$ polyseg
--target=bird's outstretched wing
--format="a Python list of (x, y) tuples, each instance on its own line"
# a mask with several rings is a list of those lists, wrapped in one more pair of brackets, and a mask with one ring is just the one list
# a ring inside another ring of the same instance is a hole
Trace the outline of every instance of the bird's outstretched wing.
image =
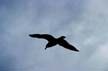
[(45, 39), (49, 41), (55, 40), (56, 39), (52, 36), (48, 34), (30, 34), (29, 36), (33, 38), (41, 38)]
[(63, 39), (64, 40), (60, 40), (62, 41), (58, 43), (59, 45), (64, 47), (65, 48), (75, 51), (79, 52), (79, 50), (75, 48), (76, 47), (70, 44), (65, 40)]

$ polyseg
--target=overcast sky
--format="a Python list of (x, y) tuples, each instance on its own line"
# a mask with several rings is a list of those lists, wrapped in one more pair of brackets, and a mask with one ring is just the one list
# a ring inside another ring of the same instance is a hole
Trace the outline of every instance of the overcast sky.
[[(108, 1), (106, 0), (0, 0), (0, 52), (0, 71), (108, 71), (108, 19)], [(34, 39), (29, 37), (28, 35), (34, 33), (47, 34), (51, 34), (56, 37), (62, 36), (62, 35), (66, 36), (66, 40), (70, 43), (74, 45), (78, 50), (79, 48), (80, 52), (76, 52), (68, 50), (59, 46), (58, 45), (46, 50), (44, 50), (45, 46), (47, 43), (47, 41), (42, 39)]]

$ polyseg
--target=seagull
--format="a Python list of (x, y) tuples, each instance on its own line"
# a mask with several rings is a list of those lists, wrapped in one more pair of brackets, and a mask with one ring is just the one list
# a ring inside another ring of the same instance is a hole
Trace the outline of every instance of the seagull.
[(62, 36), (58, 38), (53, 37), (52, 35), (46, 34), (29, 34), (29, 36), (33, 38), (46, 39), (48, 42), (46, 46), (45, 51), (48, 47), (49, 48), (58, 44), (59, 45), (67, 49), (78, 52), (80, 51), (76, 48), (74, 48), (76, 47), (72, 45), (67, 42), (64, 38), (67, 38), (64, 36)]

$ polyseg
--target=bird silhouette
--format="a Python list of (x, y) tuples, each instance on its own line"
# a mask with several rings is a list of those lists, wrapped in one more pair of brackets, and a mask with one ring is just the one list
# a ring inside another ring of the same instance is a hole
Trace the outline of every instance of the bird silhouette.
[(48, 34), (29, 34), (30, 37), (35, 38), (40, 38), (48, 40), (48, 42), (46, 46), (45, 51), (48, 47), (49, 48), (58, 44), (58, 45), (63, 46), (63, 47), (73, 51), (75, 51), (79, 52), (79, 50), (75, 48), (76, 47), (70, 44), (65, 40), (64, 41), (65, 36), (62, 36), (58, 38), (56, 38)]

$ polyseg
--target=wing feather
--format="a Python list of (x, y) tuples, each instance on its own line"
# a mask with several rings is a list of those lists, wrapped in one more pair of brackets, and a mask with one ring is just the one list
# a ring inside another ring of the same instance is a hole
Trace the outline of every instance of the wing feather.
[(70, 49), (68, 50), (78, 51), (76, 52), (80, 51), (76, 48), (74, 48), (76, 47), (70, 44), (65, 40), (61, 40), (61, 42), (59, 42), (59, 45), (64, 47), (65, 48)]
[(40, 38), (47, 39), (45, 40), (51, 41), (55, 39), (54, 37), (48, 34), (30, 34), (29, 36), (33, 38)]

